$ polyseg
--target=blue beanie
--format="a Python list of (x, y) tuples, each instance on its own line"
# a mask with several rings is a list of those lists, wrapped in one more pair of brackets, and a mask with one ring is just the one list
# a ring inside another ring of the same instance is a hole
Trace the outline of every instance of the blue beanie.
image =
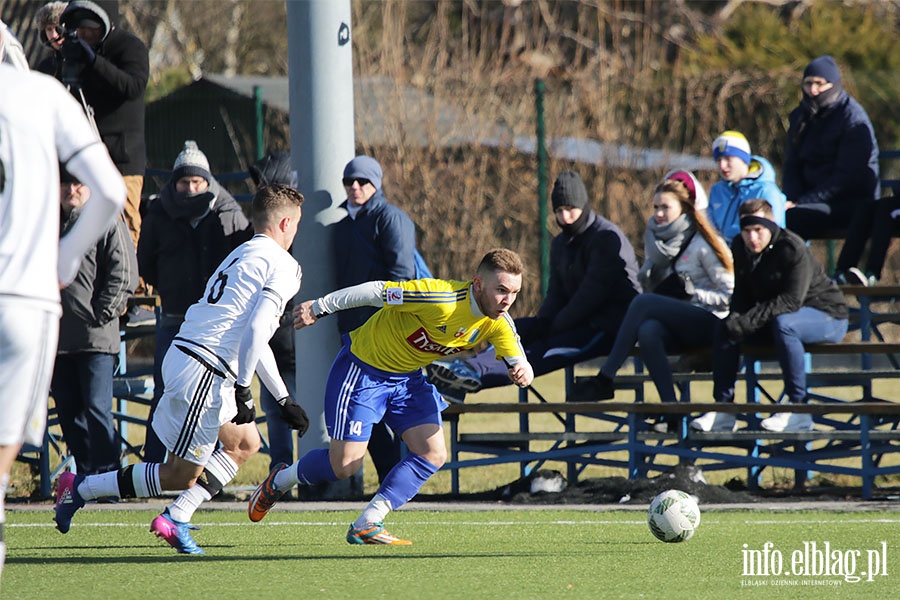
[(831, 83), (841, 83), (841, 78), (840, 71), (832, 56), (828, 55), (824, 55), (813, 59), (806, 67), (803, 72), (803, 78), (812, 77), (820, 77)]
[(352, 159), (345, 167), (343, 174), (343, 178), (360, 178), (367, 179), (372, 183), (376, 190), (381, 189), (383, 173), (380, 164), (374, 159), (368, 156), (360, 155)]

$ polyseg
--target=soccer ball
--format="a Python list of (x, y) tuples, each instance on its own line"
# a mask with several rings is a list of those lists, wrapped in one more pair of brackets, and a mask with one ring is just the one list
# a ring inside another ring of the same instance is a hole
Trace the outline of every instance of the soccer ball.
[(684, 492), (677, 490), (668, 490), (661, 493), (653, 499), (650, 505), (647, 518), (650, 530), (655, 537), (662, 541), (671, 543), (684, 541), (691, 538), (700, 523), (700, 510), (694, 498)]

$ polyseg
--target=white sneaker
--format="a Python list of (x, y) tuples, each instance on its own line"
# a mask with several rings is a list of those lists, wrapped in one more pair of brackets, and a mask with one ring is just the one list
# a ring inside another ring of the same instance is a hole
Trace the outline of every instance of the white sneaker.
[(704, 432), (731, 432), (737, 430), (736, 416), (731, 413), (708, 412), (700, 417), (693, 419), (690, 423), (691, 429)]
[(814, 425), (812, 415), (808, 414), (781, 412), (783, 413), (777, 413), (770, 417), (762, 420), (760, 424), (763, 429), (774, 432), (794, 432), (811, 431)]

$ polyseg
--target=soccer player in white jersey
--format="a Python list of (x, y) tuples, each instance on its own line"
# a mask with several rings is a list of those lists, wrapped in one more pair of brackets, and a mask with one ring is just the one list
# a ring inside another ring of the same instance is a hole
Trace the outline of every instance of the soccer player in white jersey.
[[(208, 281), (202, 298), (188, 309), (183, 323), (163, 361), (163, 376), (167, 385), (151, 424), (168, 451), (165, 463), (140, 463), (115, 471), (85, 477), (66, 472), (59, 477), (55, 520), (60, 533), (68, 532), (73, 515), (87, 501), (108, 496), (123, 498), (159, 496), (164, 490), (186, 490), (151, 523), (151, 531), (183, 554), (205, 554), (190, 535), (190, 518), (197, 507), (220, 491), (235, 475), (240, 465), (259, 450), (260, 440), (256, 426), (254, 404), (249, 387), (255, 370), (262, 382), (278, 401), (285, 421), (303, 435), (309, 423), (304, 410), (292, 400), (280, 376), (269, 343), (287, 303), (299, 290), (302, 269), (287, 250), (292, 244), (301, 216), (302, 194), (288, 186), (274, 185), (259, 189), (253, 200), (251, 215), (256, 236), (229, 253)], [(216, 450), (217, 439), (223, 446)]]
[[(0, 379), (4, 387), (0, 399), (0, 573), (6, 556), (3, 535), (5, 494), (11, 467), (23, 443), (40, 445), (45, 432), (48, 394), (57, 344), (58, 324), (61, 311), (59, 289), (73, 280), (86, 250), (106, 231), (125, 201), (125, 187), (122, 179), (74, 98), (54, 79), (0, 64)], [(63, 239), (59, 239), (59, 162), (95, 192), (75, 226)]]
[(344, 336), (344, 344), (329, 372), (325, 395), (325, 423), (331, 439), (329, 449), (313, 449), (289, 467), (277, 464), (251, 497), (248, 508), (250, 520), (259, 522), (284, 493), (297, 484), (308, 485), (350, 477), (361, 466), (373, 425), (383, 420), (406, 442), (409, 452), (386, 476), (375, 496), (350, 528), (345, 539), (352, 544), (410, 545), (410, 541), (397, 538), (384, 529), (383, 521), (387, 514), (409, 501), (447, 459), (440, 412), (448, 406), (420, 370), (437, 357), (446, 357), (487, 342), (494, 345), (498, 359), (505, 360), (511, 381), (520, 386), (528, 386), (534, 377), (508, 312), (521, 289), (523, 268), (519, 256), (508, 249), (495, 249), (486, 254), (470, 282), (423, 279), (400, 282), (371, 282), (339, 290), (316, 300), (305, 302), (294, 309), (295, 328), (300, 329), (335, 311), (362, 306), (375, 306), (381, 308), (366, 323)]

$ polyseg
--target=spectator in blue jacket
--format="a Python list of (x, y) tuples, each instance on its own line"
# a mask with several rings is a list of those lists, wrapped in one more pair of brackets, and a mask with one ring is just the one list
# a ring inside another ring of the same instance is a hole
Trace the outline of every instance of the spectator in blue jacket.
[(713, 157), (718, 167), (722, 180), (714, 184), (710, 190), (708, 216), (728, 244), (740, 233), (739, 216), (739, 207), (745, 200), (760, 198), (767, 200), (773, 208), (776, 223), (783, 228), (785, 223), (786, 198), (775, 182), (775, 173), (771, 164), (763, 157), (751, 154), (751, 149), (748, 141), (744, 135), (736, 131), (724, 131), (712, 144)]
[(860, 257), (871, 226), (873, 203), (880, 195), (878, 147), (871, 121), (862, 106), (843, 89), (840, 70), (832, 57), (825, 55), (812, 60), (803, 71), (801, 103), (790, 113), (782, 186), (788, 201), (787, 228), (805, 239), (820, 237), (828, 231), (859, 231), (864, 233), (845, 244), (837, 263), (839, 271), (855, 267)]
[[(142, 224), (137, 250), (138, 263), (141, 277), (156, 289), (161, 301), (161, 315), (157, 323), (154, 362), (154, 393), (148, 422), (152, 422), (156, 406), (164, 391), (161, 369), (164, 356), (183, 321), (186, 310), (202, 296), (207, 281), (224, 258), (235, 248), (252, 237), (252, 228), (237, 202), (212, 176), (207, 158), (194, 141), (188, 139), (174, 162), (172, 175), (157, 197), (151, 200)], [(165, 448), (152, 429), (148, 427), (143, 460), (150, 462), (161, 462), (165, 455)]]
[[(638, 265), (634, 250), (624, 233), (613, 223), (591, 210), (588, 194), (581, 178), (575, 171), (564, 171), (557, 177), (551, 196), (556, 222), (563, 231), (552, 240), (550, 250), (550, 277), (547, 294), (535, 316), (515, 319), (515, 324), (527, 356), (536, 376), (609, 352), (631, 301), (642, 291), (638, 279)], [(492, 347), (467, 360), (435, 361), (426, 368), (429, 378), (447, 400), (460, 402), (468, 392), (510, 384), (507, 366), (497, 358)]]
[[(336, 260), (337, 288), (343, 288), (371, 281), (404, 281), (416, 278), (415, 254), (415, 226), (411, 218), (400, 208), (388, 202), (382, 188), (383, 172), (380, 164), (373, 157), (358, 155), (346, 164), (342, 180), (348, 199), (340, 206), (349, 212), (335, 227), (333, 240)], [(401, 441), (381, 422), (374, 426), (368, 449), (379, 477), (380, 482), (401, 458)], [(338, 330), (343, 336), (360, 326), (377, 311), (375, 307), (362, 307), (338, 312)]]

